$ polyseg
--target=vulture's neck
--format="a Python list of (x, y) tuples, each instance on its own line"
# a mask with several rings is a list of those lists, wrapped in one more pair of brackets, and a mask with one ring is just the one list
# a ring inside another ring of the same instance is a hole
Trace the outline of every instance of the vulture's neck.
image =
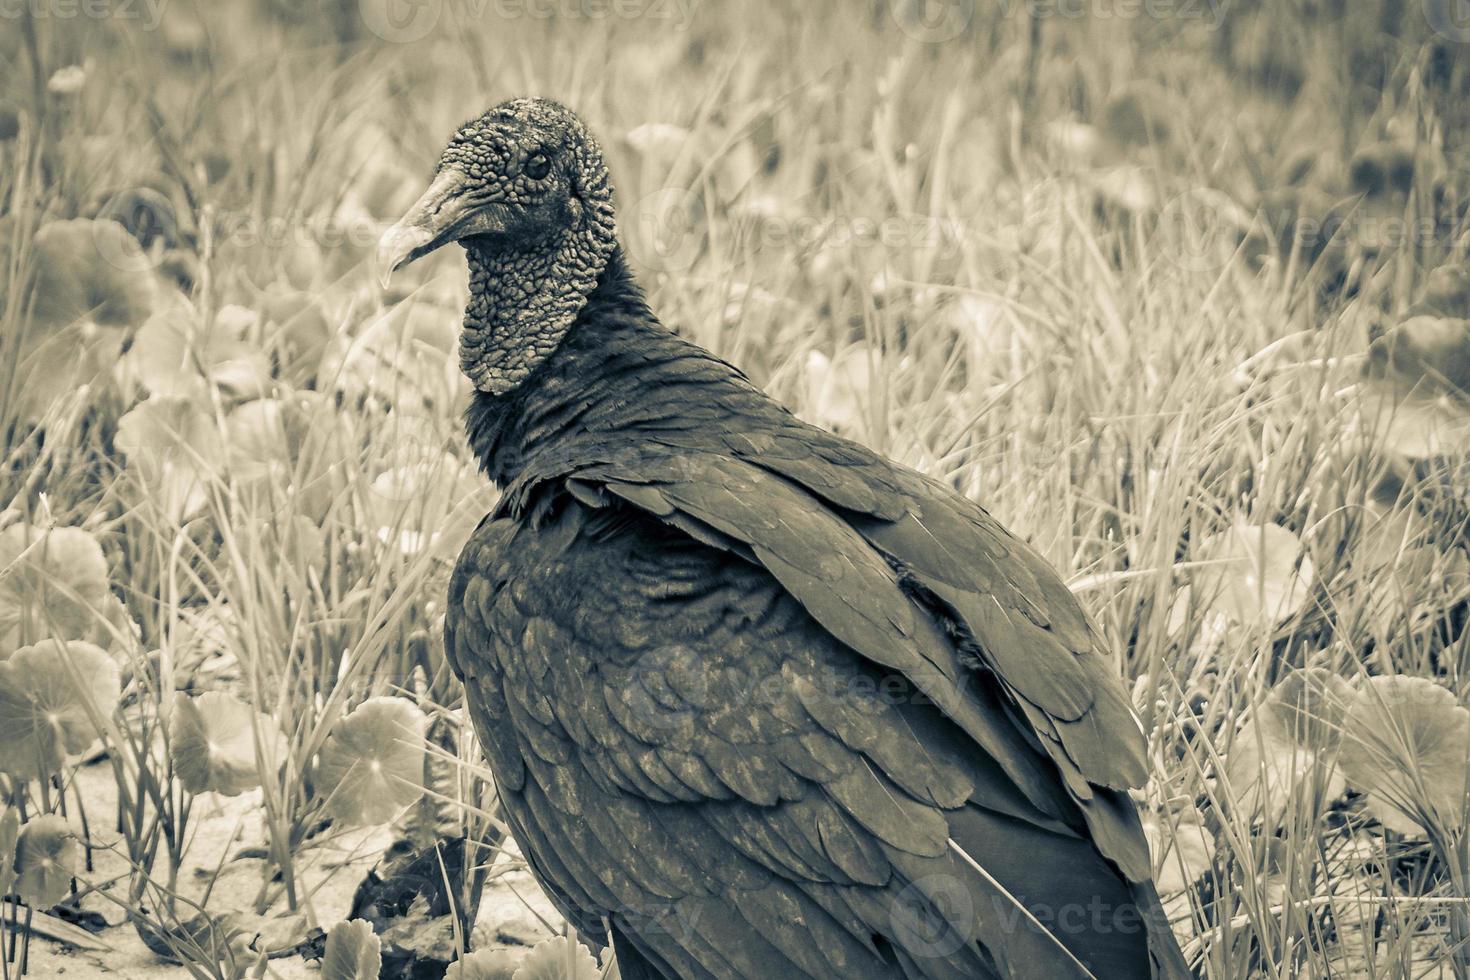
[(504, 488), (521, 478), (543, 478), (569, 471), (608, 452), (636, 452), (641, 443), (639, 432), (669, 425), (671, 416), (685, 413), (698, 402), (700, 385), (736, 383), (763, 399), (734, 368), (671, 333), (652, 315), (620, 252), (615, 249), (561, 341), (518, 386), (504, 393), (477, 391), (465, 417), (471, 446), (488, 476)]
[(460, 342), (461, 368), (477, 390), (496, 395), (510, 392), (521, 386), (556, 349), (600, 282), (600, 275), (617, 243), (610, 216), (589, 206), (582, 211), (592, 219), (564, 230), (553, 242), (511, 246), (468, 239), (465, 243), (469, 272), (469, 295)]

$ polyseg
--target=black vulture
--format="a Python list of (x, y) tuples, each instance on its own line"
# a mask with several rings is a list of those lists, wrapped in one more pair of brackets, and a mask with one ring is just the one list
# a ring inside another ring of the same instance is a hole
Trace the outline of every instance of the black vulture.
[(610, 180), (599, 147), (575, 114), (551, 100), (519, 99), (496, 106), (456, 131), (425, 194), (380, 242), (382, 274), (453, 241), (464, 246), (471, 276), (460, 358), (476, 390), (466, 418), (470, 446), (503, 495), (463, 550), (451, 579), (444, 638), (516, 840), (545, 891), (583, 937), (614, 945), (623, 978), (1126, 978), (1190, 976), (1152, 886), (1149, 850), (1129, 791), (1146, 780), (1145, 740), (1118, 678), (1077, 602), (1052, 567), (957, 491), (796, 418), (724, 361), (675, 335), (651, 313), (618, 244)]

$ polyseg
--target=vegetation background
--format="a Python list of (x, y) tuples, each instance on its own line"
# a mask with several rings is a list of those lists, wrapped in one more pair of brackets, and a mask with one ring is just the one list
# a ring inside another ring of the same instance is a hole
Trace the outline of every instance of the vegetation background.
[(468, 945), (451, 977), (596, 977), (611, 970), (568, 941), (507, 840), (437, 637), (449, 564), (496, 492), (473, 469), (457, 422), (467, 391), (454, 359), (465, 267), (453, 249), (384, 290), (369, 273), (376, 237), (420, 191), (455, 125), (513, 94), (551, 95), (577, 109), (602, 139), (614, 170), (626, 246), (663, 320), (741, 367), (797, 411), (971, 493), (1063, 570), (1107, 637), (1150, 734), (1154, 777), (1141, 795), (1167, 909), (1204, 977), (1470, 977), (1470, 664), (1466, 454), (1470, 452), (1469, 19), (1458, 0), (904, 0), (714, 3), (703, 0), (252, 0), (0, 0), (0, 787), (8, 807), (0, 821), (0, 958), (6, 974), (296, 976), (323, 955), (331, 977), (436, 975)]

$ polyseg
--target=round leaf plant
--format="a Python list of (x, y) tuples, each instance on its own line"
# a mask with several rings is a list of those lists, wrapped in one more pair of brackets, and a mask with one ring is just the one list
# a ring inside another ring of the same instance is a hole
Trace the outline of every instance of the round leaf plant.
[(67, 754), (83, 751), (101, 734), (97, 722), (110, 716), (120, 695), (119, 667), (102, 649), (88, 642), (51, 640), (21, 648), (0, 665), (0, 771), (26, 779), (47, 776), (59, 770)]
[(83, 639), (92, 635), (106, 611), (111, 594), (108, 583), (108, 568), (102, 548), (90, 533), (78, 527), (57, 527), (48, 530), (25, 524), (15, 524), (0, 532), (0, 616), (0, 658), (39, 638)]
[(359, 919), (339, 921), (328, 931), (321, 971), (322, 980), (378, 980), (381, 968), (381, 943), (369, 922)]
[(1313, 564), (1296, 535), (1287, 528), (1272, 524), (1256, 525), (1237, 523), (1220, 534), (1204, 537), (1196, 543), (1195, 553), (1202, 562), (1192, 573), (1192, 581), (1197, 593), (1207, 598), (1217, 610), (1238, 624), (1251, 625), (1264, 621), (1276, 623), (1295, 613), (1308, 598), (1314, 578)]
[(44, 815), (31, 820), (21, 828), (18, 836), (14, 860), (15, 890), (30, 905), (37, 908), (47, 908), (61, 901), (68, 893), (81, 850), (73, 831), (63, 818), (53, 815)]
[[(253, 710), (250, 705), (232, 695), (220, 692), (207, 692), (196, 697), (176, 693), (171, 725), (172, 747), (176, 771), (185, 789), (192, 793), (211, 791), (233, 797), (260, 784), (260, 771), (274, 769), (285, 755), (285, 740), (274, 720)], [(257, 755), (257, 736), (261, 753)]]
[(386, 823), (422, 794), (425, 716), (411, 701), (396, 697), (377, 697), (363, 703), (339, 721), (323, 745), (317, 767), (317, 794), (327, 800), (328, 811), (346, 824), (369, 825)]
[(1426, 678), (1395, 675), (1372, 677), (1362, 684), (1347, 712), (1340, 754), (1342, 770), (1349, 784), (1365, 793), (1370, 811), (1388, 828), (1413, 837), (1426, 832), (1444, 838), (1465, 826), (1467, 769), (1470, 765), (1470, 711), (1458, 704), (1453, 693)]

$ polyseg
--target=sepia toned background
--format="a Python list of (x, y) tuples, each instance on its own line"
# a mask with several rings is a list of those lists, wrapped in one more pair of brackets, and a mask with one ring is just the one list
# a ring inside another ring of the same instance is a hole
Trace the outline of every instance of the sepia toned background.
[[(466, 287), (462, 254), (450, 249), (381, 287), (369, 259), (380, 234), (420, 193), (454, 127), (506, 97), (548, 95), (574, 108), (601, 139), (614, 174), (624, 245), (663, 322), (733, 362), (796, 411), (969, 493), (1062, 570), (1114, 650), (1150, 737), (1153, 777), (1141, 798), (1166, 906), (1181, 944), (1207, 977), (1470, 977), (1470, 849), (1467, 843), (1470, 375), (1470, 6), (1460, 0), (972, 0), (715, 4), (714, 0), (253, 0), (0, 0), (0, 787), (8, 807), (0, 824), (1, 943), (10, 976), (306, 976), (325, 949), (350, 966), (374, 941), (342, 920), (369, 905), (386, 969), (440, 969), (466, 944), (479, 951), (460, 977), (509, 977), (525, 963), (580, 980), (604, 969), (572, 946), (506, 836), (438, 639), (450, 562), (497, 493), (475, 470), (459, 426), (468, 391), (455, 352)], [(440, 864), (461, 866), (453, 892), (375, 904), (381, 882)]]

